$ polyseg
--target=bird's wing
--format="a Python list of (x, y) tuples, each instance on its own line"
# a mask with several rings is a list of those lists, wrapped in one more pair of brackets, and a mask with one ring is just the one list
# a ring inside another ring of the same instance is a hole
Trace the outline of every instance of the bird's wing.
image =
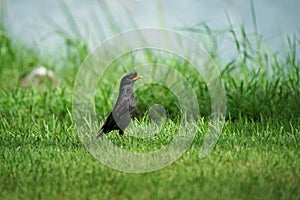
[(129, 125), (131, 118), (131, 116), (129, 110), (129, 104), (128, 100), (124, 100), (121, 102), (117, 102), (117, 103), (112, 113), (113, 117), (115, 121), (115, 122), (119, 128), (120, 128), (123, 132), (128, 125)]
[(110, 113), (110, 114), (107, 118), (102, 127), (100, 130), (101, 131), (102, 129), (104, 133), (108, 133), (109, 131), (116, 130), (118, 128), (113, 117), (112, 113)]

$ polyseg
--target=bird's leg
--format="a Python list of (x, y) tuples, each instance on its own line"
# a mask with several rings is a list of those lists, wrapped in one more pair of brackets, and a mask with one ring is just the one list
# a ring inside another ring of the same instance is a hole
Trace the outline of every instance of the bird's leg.
[(124, 135), (124, 131), (123, 130), (119, 130), (119, 135), (122, 136)]
[(125, 143), (124, 139), (123, 134), (124, 136), (124, 131), (120, 129), (119, 130), (119, 135), (121, 138), (122, 143), (121, 146), (124, 147), (124, 141)]

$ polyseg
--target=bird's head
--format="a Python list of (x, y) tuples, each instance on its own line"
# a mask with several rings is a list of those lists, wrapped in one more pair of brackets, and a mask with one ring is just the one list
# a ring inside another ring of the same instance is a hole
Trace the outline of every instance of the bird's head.
[(137, 72), (133, 72), (123, 77), (121, 81), (121, 86), (129, 85), (133, 85), (135, 81), (141, 79), (142, 77), (143, 76), (139, 76), (138, 77)]

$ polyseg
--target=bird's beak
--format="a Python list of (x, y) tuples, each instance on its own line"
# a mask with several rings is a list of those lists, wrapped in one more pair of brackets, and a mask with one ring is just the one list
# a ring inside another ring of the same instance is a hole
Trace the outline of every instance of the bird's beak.
[(135, 80), (133, 81), (141, 79), (143, 77), (141, 76), (137, 76), (135, 77), (131, 80)]

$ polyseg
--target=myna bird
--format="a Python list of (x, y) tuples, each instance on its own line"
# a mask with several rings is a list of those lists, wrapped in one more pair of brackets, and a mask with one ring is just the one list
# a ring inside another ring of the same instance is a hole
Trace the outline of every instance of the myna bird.
[(136, 102), (135, 97), (133, 91), (133, 86), (136, 80), (138, 80), (143, 77), (142, 76), (138, 76), (136, 72), (133, 72), (123, 77), (120, 84), (120, 91), (119, 96), (113, 110), (107, 118), (104, 124), (99, 131), (97, 138), (98, 138), (109, 132), (114, 130), (118, 130), (120, 135), (123, 135), (125, 129), (129, 124), (134, 113), (136, 106)]

